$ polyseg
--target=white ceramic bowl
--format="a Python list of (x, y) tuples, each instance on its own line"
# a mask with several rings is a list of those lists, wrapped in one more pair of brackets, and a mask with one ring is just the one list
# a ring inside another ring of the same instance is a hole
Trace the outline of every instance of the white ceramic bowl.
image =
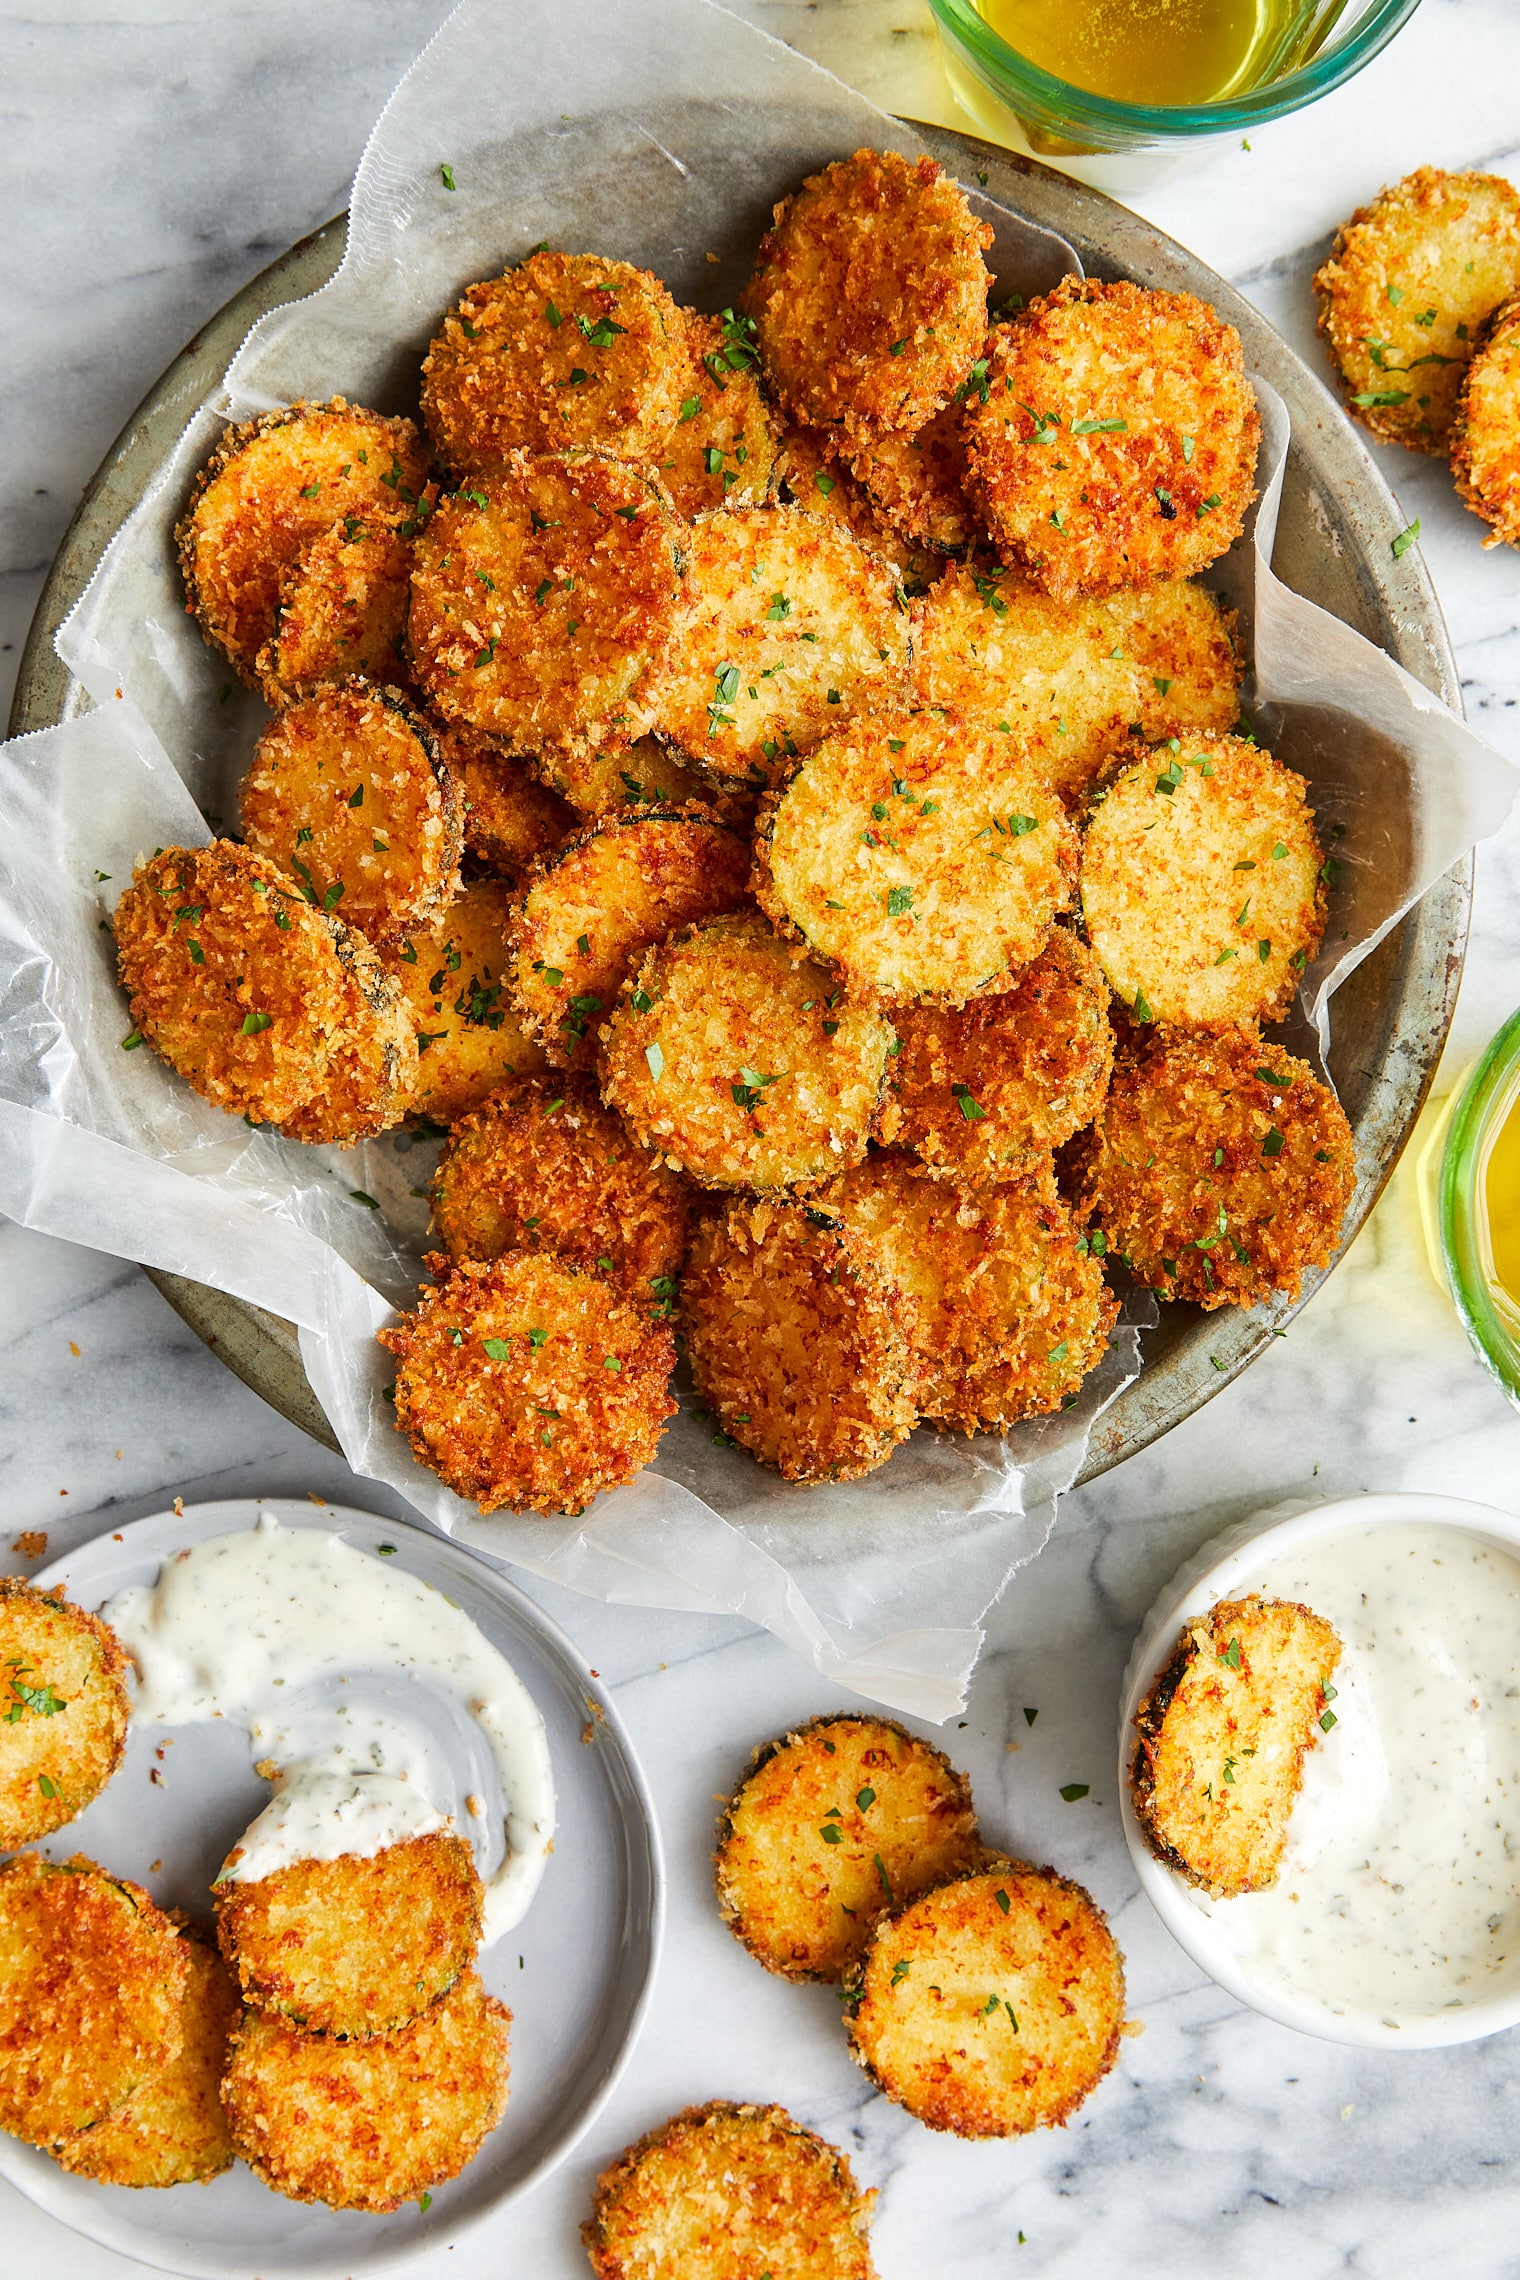
[(1125, 1835), (1142, 1889), (1175, 1939), (1209, 1976), (1241, 2001), (1278, 2023), (1333, 2041), (1365, 2047), (1408, 2049), (1444, 2046), (1481, 2038), (1520, 2023), (1520, 1971), (1504, 1990), (1449, 2011), (1388, 2017), (1341, 2011), (1306, 1994), (1293, 1994), (1254, 1975), (1250, 1955), (1242, 1955), (1184, 1880), (1154, 1856), (1134, 1814), (1129, 1789), (1136, 1712), (1144, 1693), (1168, 1659), (1183, 1625), (1217, 1603), (1251, 1588), (1266, 1564), (1311, 1542), (1352, 1529), (1416, 1525), (1433, 1531), (1457, 1531), (1486, 1540), (1513, 1557), (1520, 1557), (1520, 1518), (1497, 1509), (1448, 1497), (1387, 1493), (1345, 1499), (1304, 1508), (1279, 1506), (1236, 1524), (1201, 1548), (1169, 1582), (1143, 1622), (1124, 1677), (1119, 1734), (1119, 1790)]

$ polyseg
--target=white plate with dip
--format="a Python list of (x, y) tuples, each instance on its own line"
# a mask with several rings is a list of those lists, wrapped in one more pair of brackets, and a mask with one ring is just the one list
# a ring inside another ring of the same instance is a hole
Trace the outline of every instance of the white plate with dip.
[[(34, 1580), (61, 1584), (88, 1610), (153, 1584), (172, 1555), (217, 1538), (248, 1535), (267, 1514), (301, 1557), (290, 1564), (306, 1600), (341, 1591), (353, 1613), (304, 1623), (314, 1665), (337, 1636), (353, 1677), (311, 1677), (303, 1739), (319, 1750), (348, 1724), (374, 1733), (390, 1773), (357, 1808), (372, 1818), (352, 1849), (406, 1826), (405, 1783), (419, 1781), (473, 1842), (487, 1888), (488, 1936), (477, 1966), (488, 1989), (511, 2008), (511, 2093), (504, 2119), (459, 2177), (389, 2217), (334, 2211), (277, 2197), (240, 2164), (209, 2184), (136, 2192), (68, 2175), (37, 2150), (0, 2135), (0, 2172), (38, 2205), (83, 2235), (165, 2271), (205, 2280), (337, 2280), (397, 2263), (501, 2214), (565, 2157), (607, 2099), (635, 2042), (651, 1988), (663, 1924), (664, 1878), (657, 1828), (642, 1774), (616, 1713), (564, 1634), (498, 1572), (440, 1535), (342, 1507), (239, 1499), (150, 1517), (90, 1542)], [(271, 1790), (252, 1765), (271, 1744), (216, 1716), (170, 1726), (133, 1719), (124, 1763), (99, 1800), (39, 1849), (58, 1859), (80, 1851), (209, 1924), (209, 1884), (235, 1842), (270, 1804)], [(194, 1655), (222, 1684), (240, 1662), (247, 1684), (252, 1624), (244, 1622), (223, 1659), (196, 1640)], [(469, 1709), (499, 1654), (522, 1686), (498, 1672), (496, 1741)], [(417, 1649), (413, 1668), (354, 1650), (389, 1633)], [(456, 1678), (428, 1673), (450, 1645), (463, 1651)], [(304, 1848), (317, 1827), (296, 1799), (293, 1831)], [(201, 1608), (238, 1603), (216, 1584)], [(282, 1644), (299, 1648), (304, 1626), (297, 1618)], [(340, 1539), (324, 1563), (320, 1538)]]
[[(1120, 1792), (1126, 1838), (1143, 1889), (1180, 1945), (1225, 1990), (1275, 2021), (1324, 2038), (1365, 2047), (1423, 2049), (1476, 2039), (1520, 2022), (1520, 1519), (1484, 1506), (1436, 1496), (1383, 1493), (1245, 1521), (1208, 1543), (1173, 1579), (1145, 1619), (1125, 1676), (1120, 1723)], [(1132, 1809), (1129, 1788), (1137, 1708), (1186, 1623), (1221, 1601), (1253, 1593), (1303, 1603), (1334, 1624), (1343, 1641), (1332, 1727), (1308, 1752), (1277, 1884), (1263, 1892), (1216, 1901), (1154, 1857)]]

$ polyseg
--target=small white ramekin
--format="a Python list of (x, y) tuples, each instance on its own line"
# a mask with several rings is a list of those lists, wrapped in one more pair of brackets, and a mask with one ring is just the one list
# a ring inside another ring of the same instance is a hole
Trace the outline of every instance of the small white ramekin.
[(1475, 2040), (1520, 2023), (1520, 1977), (1512, 1990), (1435, 2013), (1404, 2016), (1337, 2011), (1328, 2003), (1258, 1982), (1249, 1959), (1231, 1945), (1217, 1918), (1205, 1913), (1185, 1881), (1153, 1855), (1133, 1811), (1129, 1785), (1135, 1738), (1134, 1718), (1145, 1693), (1170, 1656), (1183, 1625), (1222, 1600), (1250, 1589), (1267, 1563), (1322, 1537), (1386, 1525), (1417, 1525), (1435, 1532), (1456, 1530), (1483, 1539), (1520, 1558), (1520, 1518), (1494, 1508), (1435, 1495), (1386, 1492), (1304, 1507), (1279, 1506), (1236, 1524), (1201, 1548), (1167, 1584), (1142, 1624), (1124, 1677), (1119, 1732), (1119, 1790), (1126, 1840), (1143, 1891), (1178, 1944), (1220, 1987), (1277, 2023), (1326, 2039), (1355, 2046), (1395, 2049), (1431, 2048)]

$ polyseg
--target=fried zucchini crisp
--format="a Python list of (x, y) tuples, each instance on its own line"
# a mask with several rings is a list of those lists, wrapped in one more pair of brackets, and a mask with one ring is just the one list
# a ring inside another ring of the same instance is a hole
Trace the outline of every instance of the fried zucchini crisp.
[(824, 169), (774, 208), (774, 226), (762, 241), (745, 303), (754, 319), (766, 380), (799, 420), (867, 440), (875, 429), (913, 433), (945, 407), (970, 374), (985, 337), (988, 273), (983, 256), (993, 230), (974, 215), (963, 193), (927, 156), (912, 161), (894, 152), (863, 150)]
[(12, 1850), (50, 1834), (77, 1816), (98, 1796), (119, 1766), (125, 1745), (130, 1704), (124, 1681), (127, 1660), (115, 1635), (103, 1621), (68, 1602), (60, 1586), (43, 1592), (20, 1577), (0, 1577), (0, 1849)]
[(538, 764), (545, 780), (572, 810), (572, 830), (585, 820), (596, 821), (643, 806), (683, 806), (697, 801), (725, 821), (753, 822), (754, 794), (722, 794), (700, 772), (688, 766), (650, 734), (630, 745), (578, 752), (553, 751), (542, 756)]
[(1290, 1006), (1303, 969), (1320, 944), (1326, 908), (1323, 860), (1304, 779), (1245, 738), (1192, 736), (1143, 755), (1109, 781), (1091, 815), (1082, 850), (1081, 892), (1086, 934), (1115, 993), (1140, 1019), (1211, 1029), (1281, 1018)]
[(305, 2034), (268, 2012), (248, 2011), (233, 2039), (222, 2093), (235, 2150), (270, 2188), (292, 2200), (387, 2214), (458, 2174), (472, 2159), (507, 2107), (509, 2014), (470, 1969), (430, 2011), (393, 2034), (349, 2042)]
[(909, 628), (893, 570), (861, 547), (840, 524), (791, 506), (721, 511), (693, 525), (690, 534), (690, 586), (676, 639), (646, 698), (654, 726), (690, 762), (726, 786), (769, 783), (853, 710), (903, 698), (910, 655)]
[(667, 1390), (676, 1355), (671, 1334), (598, 1275), (545, 1254), (508, 1253), (494, 1263), (454, 1262), (434, 1253), (424, 1261), (437, 1283), (378, 1341), (398, 1357), (394, 1418), (419, 1460), (484, 1513), (502, 1508), (577, 1515), (599, 1491), (631, 1480), (655, 1454), (663, 1424), (677, 1408)]
[(1020, 1420), (1058, 1410), (1102, 1357), (1118, 1310), (1089, 1246), (1081, 1247), (1068, 1207), (1055, 1193), (1048, 1165), (1041, 1193), (1002, 1185), (967, 1190), (927, 1178), (904, 1156), (882, 1151), (830, 1185), (817, 1198), (857, 1236), (905, 1299), (916, 1371), (915, 1398), (920, 1415), (959, 1431), (1004, 1430)]
[(437, 919), (459, 890), (464, 815), (461, 791), (444, 765), (430, 727), (399, 692), (353, 677), (290, 705), (261, 736), (239, 797), (244, 841), (297, 880), (306, 900), (328, 911), (340, 909), (345, 920), (379, 942)]
[(134, 2091), (125, 2107), (48, 2149), (62, 2168), (104, 2184), (136, 2188), (163, 2188), (189, 2182), (206, 2182), (231, 2167), (235, 2155), (220, 2096), (229, 2038), (241, 2011), (235, 1985), (214, 1948), (194, 1929), (177, 1927), (187, 1970), (179, 2007), (180, 2044), (174, 2056)]
[(1496, 309), (1483, 332), (1464, 379), (1451, 430), (1451, 462), (1460, 497), (1491, 526), (1485, 547), (1505, 543), (1520, 547), (1520, 296), (1518, 292)]
[(359, 675), (386, 686), (406, 677), (401, 650), (410, 592), (413, 536), (437, 501), (432, 485), (412, 508), (393, 510), (391, 517), (349, 515), (313, 539), (282, 579), (274, 631), (254, 661), (262, 695), (274, 709), (312, 693), (325, 683)]
[(423, 498), (427, 479), (426, 456), (414, 423), (361, 410), (337, 398), (326, 404), (298, 403), (229, 429), (198, 478), (175, 536), (189, 609), (205, 635), (249, 684), (276, 683), (272, 702), (282, 695), (287, 674), (277, 655), (261, 661), (260, 654), (275, 635), (282, 601), (297, 609), (307, 641), (319, 643), (315, 587), (326, 582), (331, 609), (335, 573), (313, 564), (313, 590), (301, 601), (301, 566), (309, 550), (355, 520), (365, 528), (401, 530)]
[(578, 816), (569, 803), (537, 778), (526, 762), (506, 749), (501, 742), (465, 724), (432, 720), (428, 724), (445, 768), (461, 789), (464, 811), (464, 844), (469, 855), (496, 877), (514, 884), (534, 861), (564, 841), (577, 827)]
[(1440, 456), (1445, 450), (1463, 378), (1484, 322), (1501, 301), (1520, 288), (1520, 192), (1501, 176), (1423, 167), (1384, 191), (1338, 231), (1330, 256), (1313, 279), (1320, 325), (1350, 410), (1376, 437)]
[(891, 1720), (862, 1716), (822, 1717), (759, 1750), (720, 1821), (715, 1867), (720, 1912), (734, 1934), (766, 1968), (786, 1978), (839, 1983), (858, 1961), (878, 1920), (887, 1911), (972, 1865), (978, 1856), (976, 1819), (968, 1784), (941, 1753)]
[(427, 430), (441, 461), (460, 475), (503, 474), (516, 453), (597, 449), (652, 465), (698, 383), (683, 316), (660, 281), (646, 271), (591, 255), (539, 250), (498, 279), (472, 285), (445, 318), (423, 365), (422, 410)]
[(513, 894), (506, 882), (485, 878), (471, 881), (431, 932), (411, 934), (387, 952), (386, 965), (403, 992), (416, 1032), (419, 1060), (410, 1113), (435, 1123), (452, 1124), (512, 1078), (544, 1068), (543, 1050), (522, 1026), (506, 978), (509, 961), (507, 937)]
[(1148, 743), (1235, 728), (1243, 667), (1234, 639), (1234, 614), (1199, 583), (1177, 579), (1113, 595), (1059, 601), (993, 562), (950, 567), (920, 606), (915, 645), (915, 673), (920, 701), (1002, 729), (1019, 740), (1068, 802), (1077, 801), (1108, 759), (1136, 737)]
[(846, 985), (893, 1005), (926, 1000), (958, 1007), (981, 991), (1003, 989), (1040, 951), (1071, 896), (1078, 858), (1078, 838), (1059, 797), (1010, 738), (933, 712), (876, 714), (856, 720), (817, 747), (763, 806), (756, 830), (754, 892), (771, 918), (832, 966)]
[(982, 526), (965, 490), (966, 442), (959, 403), (950, 405), (912, 435), (882, 430), (856, 447), (849, 462), (853, 474), (864, 487), (878, 512), (902, 542), (944, 553), (959, 553), (971, 544)]
[(705, 1186), (775, 1192), (825, 1179), (863, 1155), (882, 1091), (893, 1032), (871, 1005), (849, 1001), (824, 969), (777, 937), (759, 914), (750, 911), (695, 926), (650, 950), (601, 1036), (603, 1094), (640, 1143)]
[(145, 1039), (195, 1090), (220, 1107), (310, 1140), (353, 1139), (388, 1127), (403, 1114), (417, 1080), (416, 1044), (398, 989), (363, 936), (336, 916), (309, 903), (274, 863), (226, 840), (196, 849), (168, 848), (138, 866), (113, 918), (119, 968), (134, 1026), (126, 1044)]
[(1275, 1884), (1307, 1752), (1336, 1721), (1328, 1708), (1342, 1645), (1332, 1625), (1302, 1605), (1254, 1596), (1217, 1605), (1187, 1625), (1136, 1714), (1137, 1743), (1130, 1775), (1134, 1812), (1154, 1854), (1189, 1882), (1223, 1898), (1259, 1890)]
[(635, 714), (634, 695), (646, 672), (662, 653), (675, 625), (682, 576), (677, 521), (649, 476), (610, 458), (586, 456), (524, 458), (503, 475), (470, 477), (459, 491), (445, 498), (417, 542), (408, 626), (409, 651), (418, 684), (437, 711), (494, 735), (524, 756), (627, 741), (647, 724)]
[(747, 899), (749, 852), (745, 840), (702, 807), (675, 811), (660, 807), (608, 819), (588, 828), (536, 866), (514, 904), (509, 929), (509, 975), (524, 1023), (556, 1066), (585, 1067), (593, 1057), (599, 1020), (613, 1008), (620, 985), (650, 946), (685, 924), (736, 908)]
[(619, 1119), (602, 1106), (588, 1080), (558, 1073), (512, 1079), (454, 1128), (441, 1156), (432, 1190), (432, 1223), (452, 1258), (487, 1262), (507, 1251), (548, 1251), (617, 1280), (628, 1297), (662, 1319), (671, 1314), (695, 1199), (689, 1186), (631, 1139)]
[(1072, 1145), (1078, 1219), (1087, 1225), (1090, 1250), (1123, 1257), (1139, 1281), (1169, 1298), (1191, 1299), (1208, 1310), (1226, 1304), (1253, 1307), (1277, 1291), (1296, 1298), (1305, 1269), (1329, 1264), (1355, 1184), (1355, 1143), (1336, 1095), (1299, 1062), (1248, 1028), (1219, 1035), (1164, 1032), (1119, 1058), (1105, 1104), (1092, 1130)]
[(1003, 557), (1060, 601), (1189, 576), (1229, 550), (1252, 502), (1260, 424), (1238, 333), (1193, 296), (1070, 277), (991, 335), (985, 389), (967, 397), (968, 486)]
[(682, 1284), (683, 1327), (694, 1381), (724, 1433), (787, 1479), (806, 1483), (859, 1477), (879, 1467), (914, 1427), (913, 1359), (905, 1331), (905, 1302), (864, 1243), (831, 1214), (797, 1204), (735, 1201), (724, 1215), (697, 1227)]
[(675, 425), (654, 462), (679, 514), (689, 519), (726, 504), (741, 508), (766, 502), (779, 481), (780, 442), (754, 370), (758, 358), (747, 326), (731, 314), (723, 318), (684, 313), (695, 376), (691, 394), (682, 402)]
[(111, 1876), (80, 1854), (59, 1865), (25, 1852), (0, 1868), (0, 2129), (47, 2150), (117, 2112), (179, 2054), (183, 2042), (187, 1952), (174, 1924), (141, 1887)]
[(1000, 994), (974, 999), (959, 1010), (917, 1005), (893, 1012), (899, 1050), (889, 1064), (888, 1091), (878, 1118), (877, 1137), (911, 1150), (929, 1177), (966, 1183), (1024, 1179), (1039, 1173), (1051, 1154), (1094, 1120), (1107, 1090), (1114, 1050), (1107, 985), (1092, 951), (1068, 928), (1057, 924), (1041, 954)]
[(846, 2156), (796, 2123), (783, 2108), (716, 2102), (686, 2109), (630, 2147), (597, 2178), (592, 2215), (581, 2231), (596, 2280), (847, 2280), (876, 2280), (866, 2236), (876, 2194), (858, 2191)]
[(1065, 2122), (1115, 2064), (1125, 2003), (1122, 1959), (1102, 1912), (1083, 1887), (1047, 1869), (984, 1854), (983, 1865), (935, 1889), (879, 1924), (852, 1983), (855, 2002), (848, 2021), (853, 2053), (884, 2093), (928, 2126), (970, 2138), (1006, 2137)]
[(924, 545), (904, 541), (882, 515), (868, 493), (817, 432), (794, 427), (782, 440), (782, 502), (794, 504), (839, 525), (867, 551), (894, 567), (907, 595), (920, 594), (945, 567), (944, 557)]
[(432, 2007), (472, 1964), (481, 1935), (483, 1889), (468, 1842), (442, 1831), (390, 1844), (372, 1855), (300, 1860), (259, 1879), (235, 1880), (240, 1848), (235, 1846), (214, 1887), (219, 1942), (247, 2003), (314, 2034), (359, 2039), (395, 2032)]

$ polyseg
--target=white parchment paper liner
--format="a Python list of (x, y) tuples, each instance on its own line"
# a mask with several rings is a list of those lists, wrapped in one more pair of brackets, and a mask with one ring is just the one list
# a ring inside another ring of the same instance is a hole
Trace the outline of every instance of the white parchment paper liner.
[[(921, 1431), (868, 1481), (804, 1492), (715, 1443), (688, 1392), (653, 1470), (574, 1520), (477, 1514), (413, 1461), (382, 1397), (392, 1367), (373, 1334), (415, 1288), (430, 1151), (401, 1136), (343, 1154), (259, 1134), (200, 1100), (148, 1051), (122, 1051), (127, 1021), (105, 919), (140, 854), (234, 824), (237, 780), (266, 715), (207, 649), (184, 614), (171, 537), (188, 486), (223, 422), (296, 397), (338, 394), (387, 410), (413, 408), (418, 362), (443, 307), (466, 282), (497, 272), (539, 240), (616, 255), (657, 270), (681, 299), (712, 309), (734, 298), (774, 199), (819, 165), (865, 144), (917, 152), (915, 138), (813, 65), (703, 0), (518, 0), (465, 0), (401, 84), (373, 134), (355, 181), (344, 267), (323, 292), (262, 319), (230, 367), (221, 404), (193, 418), (160, 483), (118, 536), (58, 645), (94, 709), (0, 751), (0, 1208), (19, 1222), (193, 1277), (295, 1320), (310, 1380), (355, 1471), (389, 1482), (443, 1529), (532, 1572), (623, 1604), (745, 1614), (847, 1688), (936, 1722), (960, 1709), (989, 1605), (1044, 1541), (1098, 1416), (1139, 1367), (1137, 1330), (1125, 1326), (1070, 1412), (971, 1443)], [(1305, 998), (1323, 1027), (1329, 993), (1434, 878), (1509, 812), (1514, 773), (1391, 660), (1273, 579), (1268, 562), (1288, 441), (1284, 407), (1261, 387), (1264, 433), (1256, 533), (1220, 566), (1217, 581), (1241, 609), (1261, 706), (1281, 754), (1309, 774), (1323, 820), (1345, 827), (1331, 929)], [(1067, 246), (979, 198), (999, 232), (992, 258), (1004, 290), (1039, 291), (1076, 264)]]

